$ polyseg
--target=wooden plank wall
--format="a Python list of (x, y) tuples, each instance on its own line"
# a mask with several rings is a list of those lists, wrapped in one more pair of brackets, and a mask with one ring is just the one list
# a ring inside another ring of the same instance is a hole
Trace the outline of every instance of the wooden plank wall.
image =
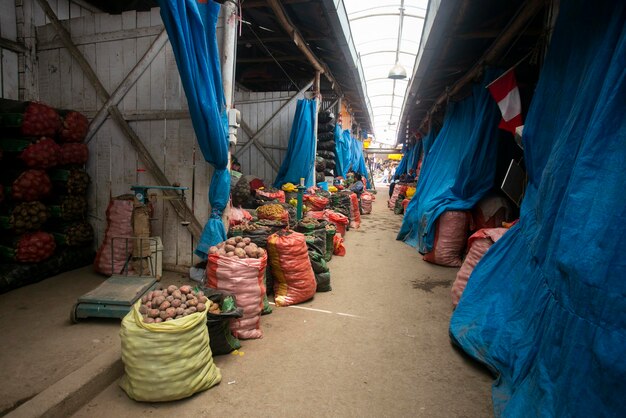
[[(207, 193), (212, 169), (202, 158), (187, 111), (187, 103), (171, 47), (168, 42), (119, 104), (120, 109), (170, 180), (193, 189), (187, 195), (187, 202), (202, 223), (206, 222), (210, 210)], [(108, 92), (112, 93), (148, 49), (163, 25), (157, 8), (147, 12), (126, 12), (120, 15), (94, 14), (64, 22), (69, 29), (80, 50), (92, 66)], [(144, 171), (143, 165), (114, 122), (108, 119), (89, 143), (90, 157), (87, 169), (92, 179), (89, 195), (90, 219), (96, 231), (97, 243), (102, 240), (106, 226), (105, 213), (110, 197), (130, 192), (129, 187), (133, 183), (156, 184), (150, 173)], [(37, 40), (42, 49), (38, 52), (39, 68), (38, 74), (40, 99), (56, 107), (79, 110), (92, 119), (102, 104), (88, 80), (66, 50), (56, 44), (55, 32), (51, 25), (37, 27)], [(188, 266), (197, 261), (192, 254), (195, 245), (189, 232), (180, 222), (169, 203), (158, 200), (154, 208), (153, 235), (161, 236), (164, 244), (163, 263)], [(247, 101), (239, 107), (254, 133), (295, 93), (283, 92), (254, 93), (239, 91), (235, 94), (238, 101)], [(261, 140), (276, 147), (268, 150), (279, 165), (282, 161), (287, 145), (295, 108), (295, 103), (279, 116)], [(253, 174), (272, 181), (276, 174), (254, 146), (241, 157), (245, 174)], [(164, 112), (176, 112), (180, 116), (164, 118)], [(268, 98), (272, 100), (254, 103), (248, 101)]]
[[(18, 53), (4, 48), (0, 48), (0, 97), (10, 99), (18, 99)], [(0, 37), (7, 40), (17, 42), (17, 21), (16, 10), (14, 1), (5, 1), (0, 1)]]
[[(296, 92), (283, 91), (279, 92), (252, 92), (237, 88), (235, 92), (235, 107), (241, 111), (242, 119), (254, 134), (286, 103), (293, 97)], [(285, 156), (297, 104), (295, 100), (281, 112), (274, 120), (271, 125), (260, 137), (261, 143), (266, 144), (266, 149), (276, 163), (280, 166)], [(241, 164), (243, 174), (251, 174), (263, 179), (268, 184), (273, 183), (277, 173), (255, 146), (251, 146), (238, 157)], [(240, 128), (238, 134), (238, 144), (243, 144), (250, 140), (249, 136)], [(305, 98), (302, 94), (300, 98)]]

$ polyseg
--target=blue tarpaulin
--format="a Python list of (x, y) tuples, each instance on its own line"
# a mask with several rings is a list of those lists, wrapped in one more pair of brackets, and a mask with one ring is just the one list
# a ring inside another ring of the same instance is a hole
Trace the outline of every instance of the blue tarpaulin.
[(416, 170), (422, 150), (422, 140), (418, 140), (416, 143), (408, 146), (405, 145), (402, 150), (403, 156), (400, 162), (396, 168), (395, 175), (399, 177), (400, 175), (404, 174), (408, 174), (411, 169)]
[(558, 20), (526, 121), (523, 137), (528, 182), (519, 223), (494, 244), (474, 270), (450, 324), (451, 336), (467, 353), (490, 367), (498, 376), (492, 388), (495, 416), (510, 417), (623, 417), (626, 409), (626, 163), (626, 3), (607, 0), (594, 1), (572, 0), (561, 3)]
[(228, 137), (225, 101), (223, 92), (218, 48), (216, 38), (216, 24), (220, 6), (213, 2), (199, 2), (195, 0), (158, 0), (162, 19), (165, 25), (173, 50), (187, 99), (192, 121), (199, 146), (206, 161), (215, 167), (209, 191), (209, 201), (212, 211), (196, 249), (196, 255), (206, 258), (209, 247), (226, 239), (225, 229), (220, 216), (228, 203), (230, 190), (230, 175), (227, 169), (228, 161)]
[(408, 172), (407, 166), (408, 167), (409, 152), (413, 149), (406, 144), (404, 144), (401, 151), (402, 155), (402, 157), (397, 167), (396, 168), (394, 176), (399, 176)]
[(365, 162), (364, 154), (363, 149), (363, 143), (354, 138), (354, 140), (357, 144), (357, 150), (358, 154), (357, 163), (353, 170), (357, 173), (361, 173), (365, 180), (365, 184), (367, 188), (371, 188), (371, 184), (370, 184), (367, 166)]
[(493, 186), (496, 164), (498, 125), (500, 114), (496, 104), (485, 87), (490, 82), (497, 77), (498, 71), (488, 70), (482, 84), (474, 86), (472, 95), (462, 101), (448, 104), (444, 125), (425, 156), (415, 194), (408, 205), (398, 237), (413, 246), (417, 246), (420, 252), (424, 254), (432, 251), (436, 221), (445, 210), (470, 210)]
[(335, 135), (336, 147), (336, 160), (335, 174), (344, 178), (346, 177), (349, 167), (350, 169), (352, 150), (352, 141), (349, 130), (341, 131), (341, 125), (336, 125)]
[(300, 179), (305, 178), (305, 187), (312, 187), (315, 182), (314, 174), (315, 154), (315, 125), (316, 101), (311, 99), (303, 99), (298, 101), (293, 123), (286, 155), (282, 163), (274, 183), (274, 187), (279, 187), (288, 182), (295, 184), (300, 184)]

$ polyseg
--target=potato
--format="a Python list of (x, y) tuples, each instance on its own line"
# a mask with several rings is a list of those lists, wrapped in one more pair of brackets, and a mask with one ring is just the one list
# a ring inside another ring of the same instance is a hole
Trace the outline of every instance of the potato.
[(209, 300), (208, 299), (206, 296), (202, 295), (203, 296), (198, 296), (198, 298), (197, 298), (199, 303), (205, 303)]
[(219, 250), (217, 246), (211, 246), (209, 249), (209, 255), (213, 254), (217, 254)]
[(236, 247), (232, 245), (231, 246), (230, 244), (225, 246), (225, 250), (227, 253), (230, 252), (234, 252), (234, 251)]
[(150, 300), (152, 299), (154, 295), (154, 291), (150, 291), (147, 295), (149, 301)]
[(174, 291), (178, 290), (178, 287), (174, 285), (171, 285), (167, 287), (168, 294), (172, 294)]
[(241, 259), (242, 259), (247, 257), (246, 252), (242, 249), (244, 248), (236, 248), (233, 254)]
[(172, 297), (175, 299), (181, 299), (182, 297), (182, 292), (181, 294), (180, 290), (177, 290), (172, 293)]
[(235, 253), (233, 252), (227, 252), (226, 255), (228, 257), (234, 257), (235, 255)]
[(170, 302), (171, 304), (172, 302), (174, 299), (175, 298), (171, 295), (169, 295), (166, 299), (166, 301)]
[(176, 316), (176, 309), (171, 307), (166, 309), (166, 313), (168, 318), (172, 318)]
[(187, 285), (183, 285), (185, 286), (181, 286), (178, 290), (180, 290), (182, 294), (189, 294), (192, 290), (191, 286)]
[(184, 309), (183, 310), (187, 309), (187, 305), (184, 303), (180, 305), (180, 308)]
[(190, 313), (195, 313), (197, 311), (197, 307), (193, 306), (189, 308), (188, 309)]
[(193, 307), (197, 306), (198, 302), (196, 298), (187, 301), (187, 306), (189, 307)]
[(176, 307), (175, 310), (176, 315), (179, 316), (183, 314), (185, 309), (184, 309), (181, 307)]
[(142, 304), (139, 309), (139, 312), (142, 314), (147, 314), (149, 308), (145, 305)]
[(250, 244), (251, 242), (251, 238), (247, 237), (245, 237), (244, 239), (243, 237), (243, 242), (246, 244)]
[(262, 258), (265, 254), (265, 250), (262, 248), (258, 248), (257, 251), (257, 258)]
[(191, 312), (189, 309), (185, 309), (183, 315), (186, 316), (192, 313)]
[(155, 308), (159, 306), (165, 301), (165, 297), (161, 296), (158, 296), (152, 300), (152, 307)]
[(167, 318), (168, 316), (166, 311), (160, 311), (159, 316), (163, 320)]
[(172, 319), (174, 318), (169, 317), (165, 319), (165, 322), (170, 321), (174, 320)]
[(202, 312), (206, 309), (206, 305), (203, 303), (198, 303), (197, 307), (196, 308), (198, 312)]
[(184, 303), (187, 299), (186, 295), (183, 294), (180, 299), (183, 303)]
[(156, 290), (152, 292), (152, 297), (153, 299), (162, 295), (162, 291), (160, 290)]
[(154, 323), (155, 321), (155, 319), (154, 318), (146, 317), (148, 318), (144, 318), (144, 323)]
[(244, 242), (240, 242), (236, 244), (236, 248), (240, 248), (242, 249), (246, 247), (246, 244)]
[(248, 246), (244, 249), (244, 251), (247, 257), (252, 258), (256, 258), (257, 250)]
[(238, 243), (237, 242), (235, 238), (230, 238), (225, 241), (226, 245), (230, 245), (234, 246)]
[(218, 252), (218, 255), (221, 256), (226, 256), (226, 253), (224, 249), (220, 249)]
[(165, 301), (159, 306), (159, 310), (163, 311), (171, 307), (171, 303), (169, 301)]
[(146, 295), (144, 295), (141, 300), (142, 300), (142, 303), (145, 304), (148, 302), (148, 296)]
[(164, 321), (159, 317), (155, 318), (154, 321), (156, 323), (160, 323)]
[(179, 308), (182, 303), (183, 302), (179, 299), (175, 299), (171, 302), (171, 306), (175, 308)]
[(195, 292), (196, 297), (203, 296), (204, 296), (204, 292), (202, 291), (197, 291), (199, 292)]
[(149, 318), (155, 318), (159, 316), (159, 310), (157, 309), (149, 309), (147, 313)]

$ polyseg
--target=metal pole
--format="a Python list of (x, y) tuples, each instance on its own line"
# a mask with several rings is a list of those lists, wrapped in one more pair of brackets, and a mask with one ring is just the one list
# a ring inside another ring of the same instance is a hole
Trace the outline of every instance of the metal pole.
[[(228, 125), (229, 145), (227, 169), (230, 170), (231, 166), (231, 158), (237, 139), (238, 118), (237, 111), (232, 109), (234, 102), (234, 88), (237, 42), (237, 5), (235, 1), (230, 0), (225, 2), (222, 7), (223, 35), (221, 49), (221, 63), (222, 81), (228, 117)], [(225, 227), (227, 230), (229, 211), (225, 210), (222, 216)]]
[[(314, 130), (315, 146), (315, 150), (314, 159), (317, 155), (317, 151), (318, 129), (318, 113), (320, 109), (321, 103), (321, 93), (320, 89), (321, 89), (320, 85), (321, 81), (321, 72), (316, 70), (314, 85), (314, 91), (316, 103), (316, 110), (314, 120)], [(313, 168), (313, 179), (315, 186), (317, 183), (315, 165), (314, 161)]]

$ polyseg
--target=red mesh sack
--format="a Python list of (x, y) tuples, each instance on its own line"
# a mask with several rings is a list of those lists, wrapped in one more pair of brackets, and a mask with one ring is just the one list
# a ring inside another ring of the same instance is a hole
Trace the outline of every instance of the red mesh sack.
[(58, 132), (61, 127), (61, 118), (55, 109), (42, 103), (34, 102), (30, 102), (25, 111), (21, 129), (22, 136), (53, 136)]
[(32, 233), (28, 233), (21, 236), (16, 245), (15, 258), (17, 262), (31, 263), (40, 262), (52, 256), (56, 247), (54, 237), (48, 233), (40, 231)]
[(326, 220), (334, 225), (335, 225), (337, 233), (343, 237), (346, 233), (346, 229), (349, 223), (349, 219), (344, 215), (338, 212), (331, 210), (325, 210), (324, 212)]
[(79, 112), (73, 111), (68, 112), (63, 120), (60, 136), (61, 142), (71, 143), (82, 142), (87, 134), (89, 127), (89, 120)]
[(321, 196), (313, 195), (304, 195), (304, 199), (305, 203), (311, 210), (316, 211), (323, 211), (327, 207), (329, 203), (329, 199)]
[(439, 218), (436, 223), (435, 237), (432, 251), (424, 255), (423, 259), (428, 262), (444, 266), (455, 267), (460, 267), (462, 264), (462, 256), (469, 228), (469, 216), (467, 212), (461, 211), (445, 211)]
[(492, 229), (482, 229), (478, 231), (469, 238), (468, 243), (469, 251), (460, 269), (457, 273), (456, 278), (451, 289), (451, 298), (453, 306), (456, 307), (469, 280), (472, 271), (487, 251), (497, 240), (501, 238), (508, 229), (504, 228), (496, 228)]
[(28, 167), (33, 168), (47, 169), (59, 165), (61, 148), (52, 138), (42, 137), (41, 139), (27, 147), (20, 155), (20, 157)]
[(388, 207), (393, 210), (395, 207), (396, 202), (398, 199), (400, 195), (406, 195), (406, 194), (408, 187), (407, 185), (397, 184), (395, 185), (392, 196), (389, 200), (388, 203)]
[(31, 169), (23, 172), (12, 184), (11, 193), (14, 200), (27, 202), (38, 201), (43, 199), (50, 195), (52, 188), (51, 180), (44, 170), (36, 169)]
[(264, 189), (256, 189), (256, 196), (264, 200), (269, 201), (277, 200), (281, 203), (285, 203), (285, 192), (282, 190), (278, 190), (271, 192), (268, 191)]
[(268, 243), (267, 248), (272, 275), (274, 279), (274, 293), (276, 306), (287, 306), (307, 301), (315, 295), (317, 284), (308, 253), (305, 236), (300, 233), (289, 231), (281, 231), (268, 237)]
[(267, 264), (267, 253), (261, 259), (249, 258), (241, 259), (237, 257), (229, 257), (211, 253), (208, 258), (206, 271), (207, 275), (206, 283), (207, 287), (234, 294), (237, 301), (237, 306), (243, 309), (243, 314), (241, 318), (231, 320), (230, 328), (235, 338), (248, 339), (262, 338), (263, 334), (260, 328), (260, 319), (263, 308), (263, 301), (266, 290), (263, 280)]
[(77, 164), (81, 165), (86, 164), (88, 160), (89, 152), (88, 148), (86, 144), (78, 143), (66, 143), (61, 146), (61, 163), (65, 165), (66, 164)]
[(358, 198), (356, 194), (352, 193), (350, 196), (352, 220), (351, 227), (357, 229), (360, 227), (361, 221), (359, 206)]
[(339, 256), (345, 256), (346, 252), (346, 250), (344, 244), (344, 240), (340, 235), (336, 234), (333, 238), (333, 254)]
[[(112, 241), (112, 237), (129, 237), (133, 236), (132, 220), (133, 208), (134, 203), (132, 198), (122, 197), (111, 199), (106, 212), (107, 226), (104, 239), (99, 249), (98, 249), (94, 263), (94, 270), (102, 274), (111, 275), (122, 271), (126, 262), (127, 254), (127, 250), (125, 240), (119, 239)], [(132, 250), (133, 244), (132, 241), (129, 245), (128, 251)], [(115, 245), (114, 254), (112, 257), (112, 245)]]

